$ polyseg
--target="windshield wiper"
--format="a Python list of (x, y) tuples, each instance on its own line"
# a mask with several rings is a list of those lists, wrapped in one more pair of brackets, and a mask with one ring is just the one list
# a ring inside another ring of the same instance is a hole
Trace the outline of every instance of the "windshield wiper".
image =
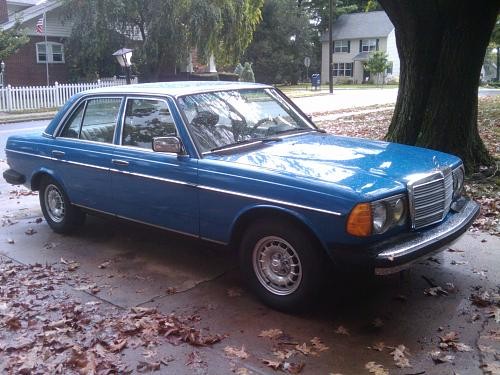
[(225, 149), (236, 147), (241, 145), (254, 143), (259, 142), (265, 143), (270, 142), (281, 142), (282, 140), (281, 138), (277, 137), (262, 137), (260, 138), (256, 138), (244, 140), (229, 144), (216, 147), (210, 150), (212, 152), (219, 151)]

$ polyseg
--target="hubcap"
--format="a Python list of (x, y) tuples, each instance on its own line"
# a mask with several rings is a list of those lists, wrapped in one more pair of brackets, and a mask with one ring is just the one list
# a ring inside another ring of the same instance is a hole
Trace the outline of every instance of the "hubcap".
[(63, 197), (61, 192), (56, 186), (51, 184), (46, 187), (45, 192), (45, 207), (48, 215), (52, 221), (59, 223), (64, 220), (65, 212), (65, 206)]
[(273, 236), (265, 237), (258, 241), (253, 250), (253, 263), (254, 271), (260, 283), (269, 291), (274, 294), (283, 296), (291, 294), (299, 287), (302, 277), (302, 266), (298, 255), (294, 248), (285, 240), (279, 237)]

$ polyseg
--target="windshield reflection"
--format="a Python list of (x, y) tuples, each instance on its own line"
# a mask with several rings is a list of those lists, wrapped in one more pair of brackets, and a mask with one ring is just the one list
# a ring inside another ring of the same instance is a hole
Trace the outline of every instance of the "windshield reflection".
[(293, 110), (289, 104), (272, 89), (249, 89), (204, 93), (185, 96), (178, 99), (179, 108), (184, 114), (187, 121), (188, 129), (198, 148), (203, 153), (229, 148), (236, 145), (261, 141), (281, 135), (315, 129)]

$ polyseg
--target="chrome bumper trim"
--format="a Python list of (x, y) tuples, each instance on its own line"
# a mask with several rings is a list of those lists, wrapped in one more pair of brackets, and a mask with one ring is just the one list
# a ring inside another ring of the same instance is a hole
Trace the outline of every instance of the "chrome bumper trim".
[[(460, 211), (455, 213), (441, 224), (434, 227), (415, 234), (410, 239), (404, 239), (399, 242), (387, 244), (387, 249), (382, 251), (376, 256), (375, 261), (376, 266), (374, 271), (376, 275), (384, 275), (398, 272), (408, 267), (412, 263), (419, 260), (423, 257), (427, 257), (431, 253), (439, 251), (445, 246), (460, 236), (472, 223), (479, 212), (479, 205), (473, 201), (462, 198), (463, 204)], [(402, 261), (403, 258), (412, 256), (414, 253), (416, 258), (410, 259), (406, 262)], [(386, 246), (381, 244), (382, 248)], [(429, 251), (425, 251), (428, 247)], [(376, 265), (384, 264), (380, 266)]]

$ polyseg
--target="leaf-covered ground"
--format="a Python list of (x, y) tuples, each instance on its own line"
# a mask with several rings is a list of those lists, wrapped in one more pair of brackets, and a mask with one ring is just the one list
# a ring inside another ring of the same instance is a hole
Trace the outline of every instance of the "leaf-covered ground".
[[(329, 132), (334, 134), (383, 140), (390, 123), (393, 112), (393, 108), (378, 110), (376, 106), (359, 109), (337, 111), (329, 113), (315, 114), (319, 119), (316, 123)], [(500, 176), (498, 172), (494, 177), (479, 179), (467, 178), (465, 188), (467, 193), (481, 204), (481, 213), (473, 226), (473, 230), (483, 230), (495, 235), (500, 235)], [(498, 166), (500, 162), (500, 96), (479, 98), (479, 110), (478, 114), (479, 132), (489, 152), (497, 161)], [(332, 115), (336, 118), (332, 120), (322, 120)], [(341, 114), (347, 112), (351, 113), (345, 117)], [(367, 112), (370, 108), (374, 111)]]
[[(71, 274), (72, 269), (66, 263), (67, 269), (42, 264), (22, 265), (0, 256), (0, 372), (11, 374), (79, 374), (149, 372), (158, 370), (173, 359), (154, 355), (154, 349), (163, 343), (176, 345), (184, 343), (197, 347), (209, 346), (224, 339), (223, 335), (213, 334), (199, 327), (201, 319), (198, 315), (180, 316), (172, 314), (163, 314), (153, 308), (135, 307), (129, 310), (118, 309), (99, 302), (82, 293), (82, 299), (75, 298), (75, 292), (69, 288), (69, 284), (86, 284), (85, 280)], [(122, 355), (125, 350), (143, 351), (143, 358), (132, 365), (124, 362)]]

